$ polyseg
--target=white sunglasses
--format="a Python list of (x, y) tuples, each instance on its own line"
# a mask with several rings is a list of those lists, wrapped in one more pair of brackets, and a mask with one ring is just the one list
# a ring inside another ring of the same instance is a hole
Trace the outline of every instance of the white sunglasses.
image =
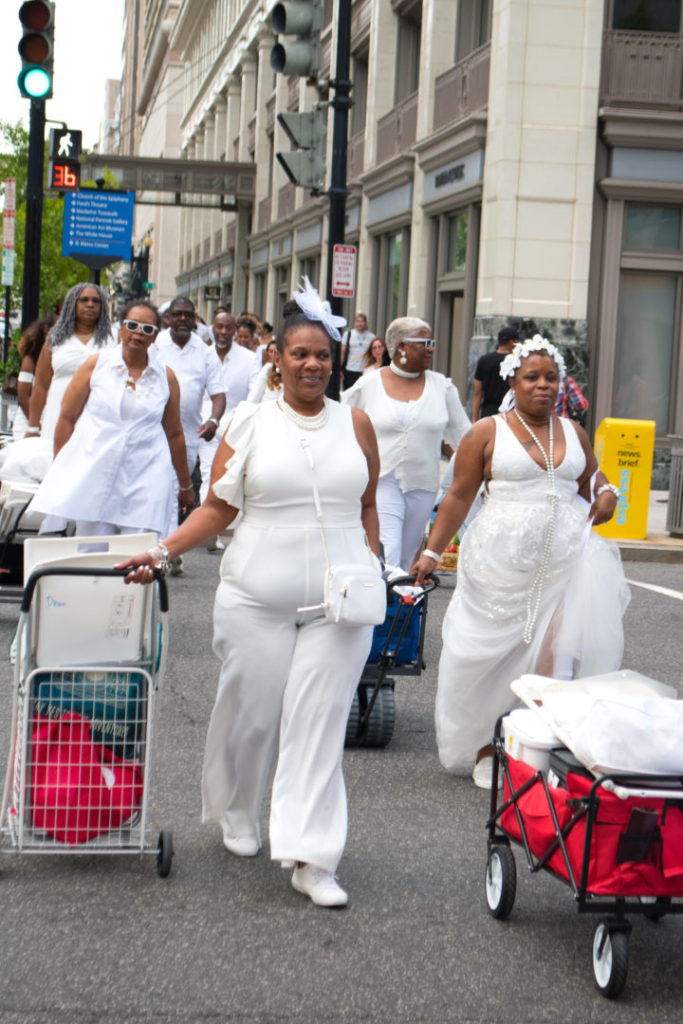
[(140, 330), (145, 336), (153, 336), (158, 330), (157, 326), (149, 323), (144, 323), (131, 319), (123, 320), (123, 324), (131, 333)]
[(404, 339), (404, 343), (417, 343), (424, 344), (427, 351), (434, 350), (435, 348), (436, 342), (434, 338), (409, 337)]

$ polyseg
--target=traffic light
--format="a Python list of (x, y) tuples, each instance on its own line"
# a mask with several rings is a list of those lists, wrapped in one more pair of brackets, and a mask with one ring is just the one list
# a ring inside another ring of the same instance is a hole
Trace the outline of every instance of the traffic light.
[(54, 20), (55, 3), (46, 0), (26, 0), (19, 9), (19, 18), (24, 32), (17, 48), (22, 60), (22, 68), (18, 77), (18, 84), (21, 95), (29, 99), (43, 100), (52, 97), (53, 73)]
[(285, 42), (278, 42), (271, 51), (270, 61), (272, 69), (276, 72), (316, 79), (321, 69), (322, 57), (322, 48), (320, 36), (323, 25), (323, 0), (295, 0), (295, 2), (277, 2), (271, 11), (271, 22), (273, 30), (278, 36), (295, 36), (293, 40)]
[(285, 153), (277, 152), (276, 157), (290, 180), (296, 185), (317, 190), (323, 188), (325, 176), (326, 115), (320, 109), (299, 113), (279, 113), (277, 119), (297, 150)]

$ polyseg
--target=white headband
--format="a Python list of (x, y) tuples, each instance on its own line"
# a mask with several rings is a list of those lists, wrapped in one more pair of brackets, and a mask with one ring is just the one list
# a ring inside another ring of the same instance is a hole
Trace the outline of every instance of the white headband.
[(513, 376), (516, 370), (521, 367), (521, 361), (533, 354), (543, 352), (550, 356), (556, 363), (561, 381), (566, 375), (566, 368), (564, 358), (555, 346), (539, 334), (535, 334), (533, 338), (518, 342), (514, 346), (511, 353), (506, 356), (500, 367), (500, 374), (503, 380)]
[(333, 340), (341, 342), (341, 336), (338, 329), (347, 325), (346, 319), (333, 314), (329, 302), (321, 300), (319, 293), (311, 284), (309, 278), (305, 274), (302, 278), (302, 282), (294, 292), (292, 297), (304, 314), (311, 320), (319, 321)]

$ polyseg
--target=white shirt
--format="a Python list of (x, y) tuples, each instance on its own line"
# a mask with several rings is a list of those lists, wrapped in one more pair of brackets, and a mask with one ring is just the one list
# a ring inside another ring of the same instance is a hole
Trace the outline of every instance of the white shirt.
[(170, 328), (160, 332), (155, 343), (162, 362), (174, 371), (180, 387), (180, 415), (184, 433), (188, 442), (197, 445), (197, 432), (202, 424), (202, 402), (205, 390), (211, 397), (225, 392), (220, 362), (213, 348), (206, 345), (194, 331), (187, 343), (181, 348), (171, 339)]
[[(226, 409), (221, 421), (218, 436), (221, 436), (229, 424), (234, 410), (240, 402), (247, 400), (249, 392), (258, 376), (260, 365), (260, 360), (257, 355), (244, 348), (233, 341), (230, 349), (223, 360), (218, 357), (222, 382), (222, 389), (226, 395)], [(209, 418), (211, 414), (209, 401), (205, 400), (202, 413), (205, 420)]]
[(460, 400), (457, 389), (450, 379), (439, 373), (427, 370), (425, 374), (425, 386), (419, 399), (404, 403), (390, 398), (384, 388), (382, 372), (364, 375), (348, 390), (343, 393), (342, 402), (361, 408), (368, 414), (377, 435), (380, 458), (380, 477), (393, 472), (403, 492), (421, 489), (436, 492), (439, 486), (441, 443), (443, 439), (455, 449), (471, 425)]
[(345, 343), (348, 347), (348, 357), (346, 361), (346, 369), (355, 372), (362, 372), (363, 368), (363, 358), (375, 336), (371, 331), (358, 332), (353, 328), (344, 339)]

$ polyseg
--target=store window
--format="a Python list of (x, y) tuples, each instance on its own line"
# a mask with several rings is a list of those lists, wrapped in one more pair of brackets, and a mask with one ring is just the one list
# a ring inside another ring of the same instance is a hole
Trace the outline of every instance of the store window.
[(320, 255), (304, 257), (301, 261), (301, 275), (306, 275), (309, 279), (312, 285), (319, 290), (320, 268)]
[(680, 249), (681, 225), (681, 213), (680, 208), (644, 204), (626, 203), (623, 249), (637, 251), (676, 250)]
[(374, 322), (374, 329), (381, 334), (392, 319), (406, 314), (407, 301), (408, 268), (410, 256), (410, 229), (405, 227), (378, 237), (376, 241), (375, 278), (375, 290), (376, 298)]
[(262, 317), (266, 315), (266, 287), (267, 275), (264, 271), (254, 275), (254, 308), (258, 315)]
[(282, 312), (285, 304), (290, 298), (290, 280), (291, 272), (290, 263), (275, 267), (275, 304), (276, 316), (275, 323), (281, 325), (283, 318)]
[(468, 212), (463, 212), (446, 218), (446, 251), (445, 272), (448, 273), (463, 270), (466, 263), (468, 223)]
[(612, 17), (612, 28), (618, 30), (641, 32), (660, 32), (679, 33), (681, 24), (681, 0), (613, 0)]

